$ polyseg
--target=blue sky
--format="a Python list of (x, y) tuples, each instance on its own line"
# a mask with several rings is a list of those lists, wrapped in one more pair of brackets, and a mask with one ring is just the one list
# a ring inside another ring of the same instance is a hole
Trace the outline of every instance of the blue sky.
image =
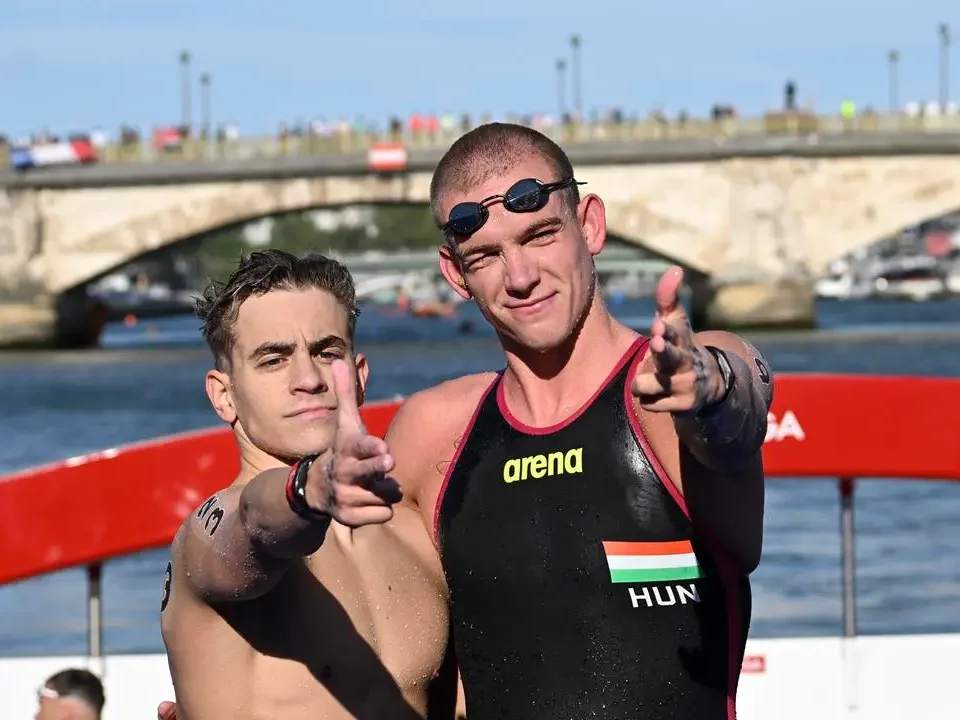
[[(692, 0), (665, 3), (619, 0), (521, 2), (363, 0), (358, 2), (293, 0), (4, 0), (0, 28), (0, 133), (15, 136), (45, 127), (60, 132), (131, 123), (141, 127), (178, 121), (180, 115), (179, 50), (192, 51), (195, 77), (205, 70), (213, 75), (213, 120), (236, 122), (244, 133), (275, 131), (280, 121), (363, 116), (381, 119), (394, 112), (555, 111), (556, 102), (555, 58), (569, 53), (568, 38), (574, 31), (582, 35), (582, 80), (585, 106), (645, 111), (656, 106), (703, 115), (714, 101), (732, 102), (743, 114), (755, 114), (781, 103), (783, 80), (790, 75), (798, 84), (798, 99), (832, 112), (846, 95), (863, 105), (888, 105), (887, 51), (900, 50), (900, 100), (938, 99), (938, 22), (951, 22), (960, 38), (960, 4), (937, 1), (804, 0), (800, 4), (751, 0)], [(951, 84), (954, 96), (960, 96), (960, 47), (954, 47)]]

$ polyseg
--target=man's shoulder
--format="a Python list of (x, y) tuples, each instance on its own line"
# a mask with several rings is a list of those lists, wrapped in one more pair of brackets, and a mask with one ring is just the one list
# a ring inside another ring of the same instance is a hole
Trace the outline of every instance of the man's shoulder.
[(463, 376), (447, 381), (409, 396), (400, 406), (387, 432), (387, 441), (399, 465), (405, 465), (406, 469), (432, 467), (442, 460), (447, 460), (451, 448), (463, 432), (485, 392), (496, 377), (495, 373), (482, 373)]
[[(397, 412), (397, 418), (407, 422), (420, 422), (424, 420), (444, 418), (444, 425), (448, 425), (458, 416), (465, 413), (469, 419), (484, 393), (496, 377), (496, 373), (489, 372), (461, 376), (415, 393), (406, 399)], [(442, 411), (442, 415), (436, 415)]]
[(407, 402), (415, 401), (422, 404), (437, 403), (458, 403), (475, 404), (480, 401), (480, 397), (493, 381), (497, 374), (492, 372), (475, 373), (454, 378), (415, 393), (408, 398)]
[(175, 552), (184, 548), (183, 540), (189, 537), (211, 539), (215, 534), (226, 515), (236, 510), (242, 488), (236, 485), (229, 485), (211, 494), (189, 512), (182, 523), (172, 545)]

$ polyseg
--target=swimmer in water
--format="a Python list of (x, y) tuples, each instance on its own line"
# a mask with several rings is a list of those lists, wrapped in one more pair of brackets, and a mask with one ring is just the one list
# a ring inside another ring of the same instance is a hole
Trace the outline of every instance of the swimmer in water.
[(383, 440), (366, 434), (359, 416), (368, 370), (366, 360), (353, 347), (357, 311), (353, 281), (344, 265), (322, 256), (298, 257), (272, 250), (252, 253), (223, 285), (211, 285), (196, 306), (216, 367), (206, 375), (206, 392), (217, 415), (232, 427), (239, 449), (239, 475), (231, 485), (211, 496), (188, 516), (172, 543), (161, 608), (161, 627), (178, 704), (163, 703), (160, 717), (199, 720), (376, 718), (386, 720), (453, 719), (458, 680), (449, 650), (447, 598), (437, 554), (415, 511), (395, 505), (403, 493), (388, 474), (394, 467)]

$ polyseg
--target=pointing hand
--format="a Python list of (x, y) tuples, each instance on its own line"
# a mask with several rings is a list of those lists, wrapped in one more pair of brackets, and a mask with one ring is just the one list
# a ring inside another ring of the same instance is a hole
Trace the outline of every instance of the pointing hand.
[(397, 482), (386, 475), (394, 468), (394, 462), (383, 439), (367, 434), (362, 422), (358, 406), (355, 373), (344, 360), (335, 360), (332, 366), (334, 389), (338, 404), (336, 418), (337, 426), (332, 449), (317, 459), (309, 469), (305, 486), (306, 500), (310, 506), (329, 514), (342, 524), (352, 527), (386, 522), (393, 517), (393, 505), (402, 498), (402, 492)]
[(653, 412), (695, 412), (705, 405), (722, 397), (725, 389), (722, 374), (713, 355), (698, 343), (679, 297), (679, 290), (683, 280), (683, 270), (676, 265), (667, 270), (658, 282), (655, 292), (657, 311), (650, 330), (649, 349), (654, 368), (646, 372), (638, 372), (633, 383), (632, 390), (643, 409)]

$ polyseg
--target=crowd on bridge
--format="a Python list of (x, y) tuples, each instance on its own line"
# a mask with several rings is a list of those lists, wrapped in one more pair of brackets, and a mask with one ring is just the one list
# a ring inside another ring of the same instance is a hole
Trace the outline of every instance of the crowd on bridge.
[[(276, 134), (279, 139), (310, 136), (328, 138), (350, 134), (354, 135), (401, 136), (408, 134), (450, 134), (467, 131), (475, 126), (474, 117), (468, 113), (458, 115), (453, 113), (427, 114), (412, 113), (405, 118), (393, 115), (384, 124), (365, 118), (329, 120), (322, 115), (309, 122), (301, 120), (280, 123)], [(12, 148), (25, 148), (70, 143), (89, 143), (96, 151), (109, 145), (128, 146), (140, 144), (145, 139), (138, 128), (124, 124), (113, 135), (99, 127), (86, 131), (71, 132), (62, 136), (44, 129), (27, 137), (9, 138), (0, 133), (0, 145)], [(240, 127), (233, 123), (223, 123), (212, 129), (207, 122), (196, 126), (181, 124), (157, 125), (151, 128), (148, 140), (156, 150), (171, 149), (178, 144), (191, 140), (212, 140), (220, 142), (241, 139)], [(562, 125), (571, 125), (579, 120), (575, 113), (567, 112), (561, 114), (535, 113), (520, 115), (508, 113), (501, 119), (541, 129)], [(588, 121), (595, 124), (619, 124), (625, 121), (625, 114), (621, 109), (615, 108), (593, 114)], [(482, 124), (493, 120), (493, 114), (484, 114), (479, 119)]]
[[(591, 112), (586, 118), (572, 110), (556, 113), (507, 113), (499, 117), (489, 112), (476, 117), (469, 113), (411, 114), (405, 117), (394, 115), (382, 123), (365, 117), (331, 120), (321, 116), (309, 121), (281, 122), (275, 136), (279, 141), (308, 138), (322, 142), (347, 137), (372, 137), (398, 141), (412, 137), (428, 139), (453, 136), (497, 119), (529, 126), (543, 131), (576, 125), (617, 126), (642, 120), (638, 115), (629, 115), (620, 107)], [(177, 153), (190, 141), (212, 142), (218, 145), (241, 140), (241, 129), (236, 123), (225, 123), (212, 127), (208, 121), (196, 125), (170, 124), (153, 126), (146, 138), (139, 128), (124, 124), (113, 134), (100, 127), (59, 135), (44, 129), (27, 137), (9, 138), (0, 133), (0, 149), (10, 152), (14, 168), (23, 169), (39, 165), (94, 162), (108, 146), (121, 150), (139, 148), (146, 142), (156, 153)], [(684, 125), (691, 116), (682, 110), (672, 118), (663, 110), (654, 110), (645, 118), (654, 123)], [(717, 104), (709, 112), (713, 120), (737, 116), (733, 106)]]
[[(667, 137), (671, 128), (682, 130), (693, 118), (685, 109), (672, 114), (656, 108), (643, 118), (619, 108), (610, 108), (583, 116), (576, 112), (507, 114), (499, 119), (488, 113), (477, 118), (468, 113), (412, 114), (404, 118), (396, 115), (382, 123), (368, 118), (330, 120), (320, 115), (311, 121), (280, 122), (275, 138), (282, 142), (294, 140), (317, 140), (319, 147), (334, 146), (338, 140), (362, 138), (386, 139), (398, 142), (411, 138), (428, 141), (452, 137), (495, 119), (527, 125), (542, 131), (577, 125), (612, 127), (644, 121), (664, 128)], [(139, 128), (124, 123), (112, 134), (99, 127), (86, 131), (72, 132), (62, 136), (43, 130), (26, 137), (7, 138), (0, 132), (0, 156), (9, 155), (9, 162), (16, 170), (46, 165), (94, 163), (102, 157), (109, 146), (121, 153), (142, 149), (147, 144), (155, 154), (178, 153), (190, 142), (212, 143), (213, 149), (223, 149), (243, 139), (240, 127), (234, 123), (223, 123), (213, 127), (207, 118), (198, 124), (170, 124), (153, 126), (146, 139)], [(808, 121), (791, 125), (815, 131), (816, 113), (799, 101), (796, 84), (788, 80), (783, 87), (783, 106), (764, 117), (800, 118)], [(898, 114), (909, 119), (958, 115), (957, 103), (949, 102), (943, 107), (937, 102), (909, 102), (901, 106)], [(837, 112), (846, 125), (862, 117), (877, 116), (870, 106), (860, 110), (852, 99), (844, 99)], [(708, 118), (716, 122), (738, 117), (737, 109), (730, 104), (716, 103), (709, 109)]]

